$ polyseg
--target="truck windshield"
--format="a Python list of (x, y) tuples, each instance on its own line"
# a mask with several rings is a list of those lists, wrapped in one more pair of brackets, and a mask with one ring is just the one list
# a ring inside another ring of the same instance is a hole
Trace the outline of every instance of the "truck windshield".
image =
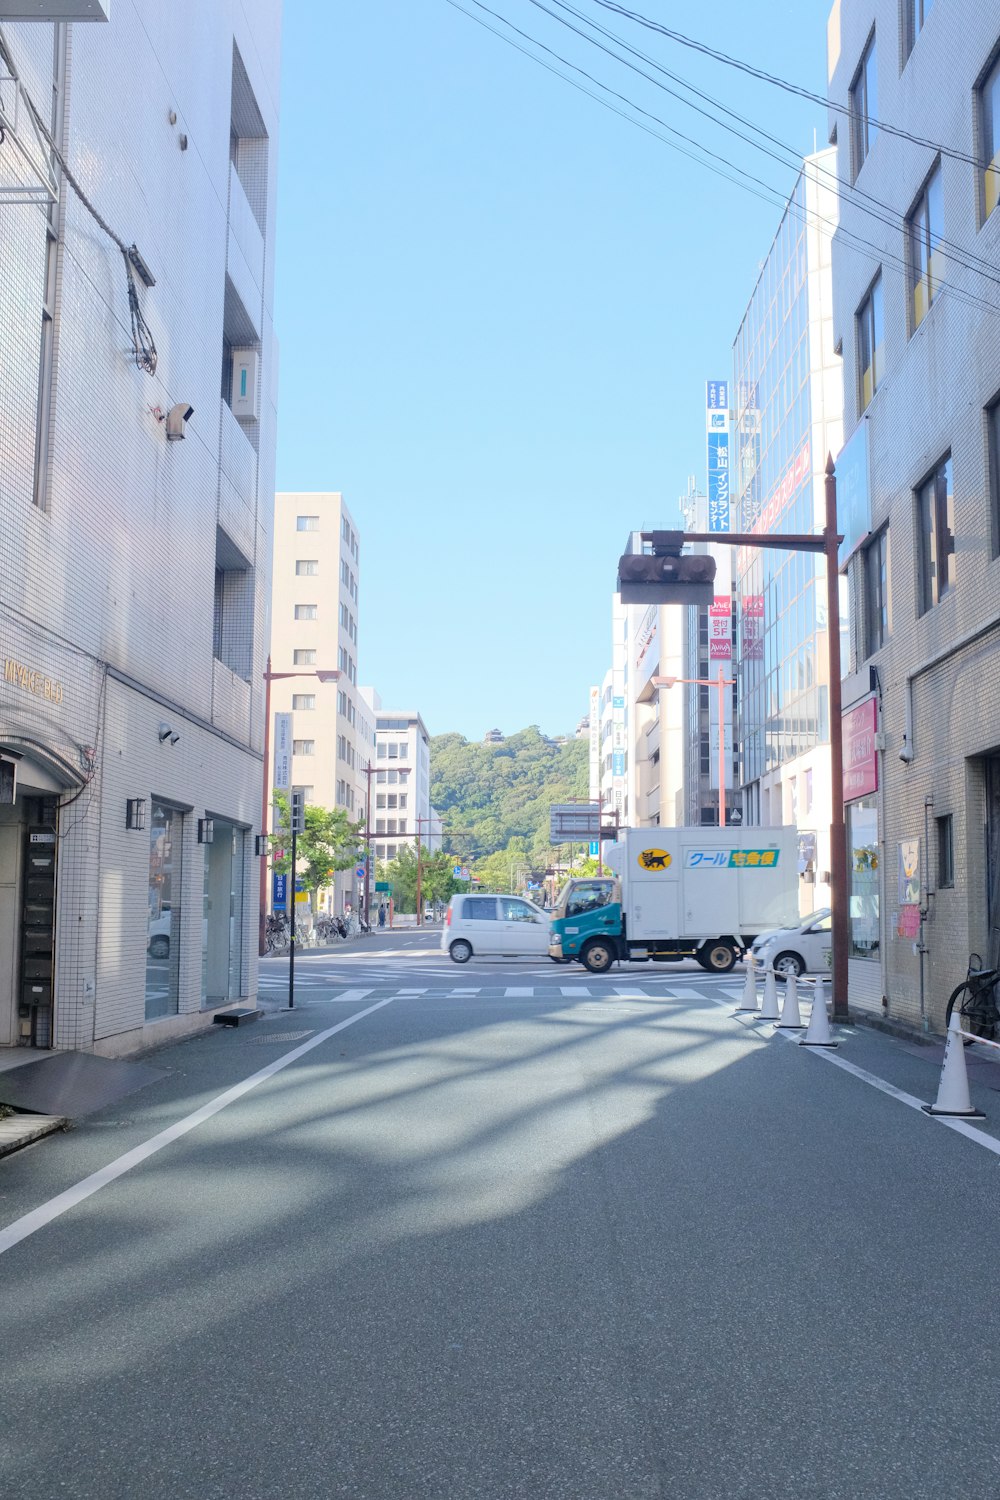
[(610, 904), (616, 899), (615, 893), (616, 881), (612, 879), (593, 879), (569, 881), (560, 893), (557, 905), (553, 915), (557, 918), (579, 916)]

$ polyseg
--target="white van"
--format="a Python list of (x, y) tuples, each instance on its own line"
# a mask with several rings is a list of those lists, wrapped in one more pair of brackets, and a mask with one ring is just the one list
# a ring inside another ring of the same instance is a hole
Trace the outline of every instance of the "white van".
[(456, 963), (464, 963), (474, 956), (511, 956), (539, 958), (548, 955), (549, 921), (547, 914), (527, 899), (516, 896), (463, 894), (452, 896), (446, 913), (441, 942), (441, 952), (447, 952)]

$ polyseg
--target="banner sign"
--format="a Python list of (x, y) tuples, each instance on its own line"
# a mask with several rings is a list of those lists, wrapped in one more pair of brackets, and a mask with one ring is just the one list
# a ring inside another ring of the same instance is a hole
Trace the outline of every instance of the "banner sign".
[(709, 655), (711, 661), (731, 660), (732, 655), (731, 616), (731, 598), (729, 594), (717, 596), (708, 611)]
[(287, 875), (274, 873), (272, 877), (272, 909), (277, 911), (286, 909), (287, 901)]
[(842, 716), (843, 758), (843, 795), (846, 802), (875, 793), (878, 789), (877, 722), (877, 698), (872, 696)]
[(292, 736), (293, 715), (289, 712), (274, 714), (274, 770), (273, 785), (275, 789), (287, 794), (291, 786)]
[(708, 531), (726, 534), (730, 529), (730, 474), (728, 381), (709, 381), (706, 387), (707, 472), (708, 480)]

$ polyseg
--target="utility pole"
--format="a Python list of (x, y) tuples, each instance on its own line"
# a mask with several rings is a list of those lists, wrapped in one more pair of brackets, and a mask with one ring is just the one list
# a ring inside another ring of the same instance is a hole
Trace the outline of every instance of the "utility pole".
[(371, 872), (371, 861), (372, 857), (371, 842), (371, 784), (373, 768), (369, 758), (366, 771), (367, 780), (365, 826), (365, 848), (364, 909), (365, 919), (370, 922)]

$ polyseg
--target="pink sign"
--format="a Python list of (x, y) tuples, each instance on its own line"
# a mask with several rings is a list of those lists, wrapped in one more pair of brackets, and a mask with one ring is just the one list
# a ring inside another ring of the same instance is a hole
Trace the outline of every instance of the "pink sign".
[(843, 794), (845, 801), (856, 800), (878, 790), (877, 729), (877, 701), (874, 695), (842, 716), (843, 761)]

